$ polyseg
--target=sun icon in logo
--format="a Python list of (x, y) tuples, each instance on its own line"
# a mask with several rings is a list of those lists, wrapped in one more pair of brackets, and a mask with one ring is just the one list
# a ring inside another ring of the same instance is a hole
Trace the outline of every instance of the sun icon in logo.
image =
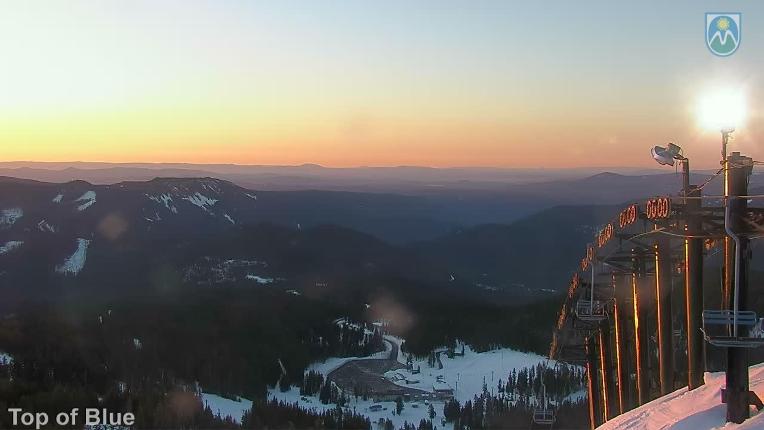
[(721, 17), (717, 22), (717, 29), (721, 31), (725, 31), (728, 29), (730, 25), (729, 20), (725, 17)]
[(738, 48), (740, 41), (740, 23), (741, 13), (706, 13), (706, 29), (705, 34), (706, 40), (706, 44), (713, 54), (720, 56), (728, 56), (734, 53)]

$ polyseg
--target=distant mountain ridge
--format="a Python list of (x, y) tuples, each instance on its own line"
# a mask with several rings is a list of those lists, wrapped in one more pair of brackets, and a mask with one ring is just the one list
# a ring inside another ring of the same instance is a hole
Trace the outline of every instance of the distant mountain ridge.
[[(155, 177), (216, 177), (229, 180), (247, 188), (278, 191), (316, 189), (341, 191), (412, 192), (418, 193), (434, 191), (443, 187), (454, 189), (500, 189), (509, 185), (585, 178), (604, 169), (588, 168), (552, 169), (538, 167), (524, 168), (457, 167), (439, 168), (416, 166), (331, 168), (313, 164), (285, 166), (215, 164), (153, 163), (89, 163), (0, 162), (0, 175), (28, 178), (52, 182), (63, 182), (80, 179), (99, 184), (110, 184), (131, 180), (149, 180)], [(615, 168), (606, 170), (628, 175), (636, 175), (662, 173), (660, 169)]]
[[(279, 222), (309, 224), (313, 221), (345, 225), (395, 243), (432, 239), (458, 228), (494, 223), (507, 224), (542, 210), (560, 205), (617, 204), (631, 200), (640, 200), (657, 195), (676, 194), (681, 186), (681, 175), (677, 173), (626, 175), (622, 170), (610, 170), (592, 175), (586, 170), (457, 168), (439, 169), (418, 167), (330, 168), (312, 165), (298, 166), (242, 166), (232, 165), (136, 164), (114, 165), (99, 163), (75, 163), (76, 169), (70, 164), (26, 163), (0, 163), (0, 174), (57, 182), (80, 179), (99, 185), (114, 185), (113, 177), (123, 177), (132, 182), (148, 182), (157, 177), (171, 177), (189, 180), (200, 177), (216, 178), (259, 193), (273, 192), (274, 207), (265, 202), (260, 209), (265, 215), (259, 219)], [(721, 193), (721, 179), (717, 176), (704, 188), (709, 195)], [(691, 176), (693, 184), (705, 183), (711, 176), (697, 172)], [(764, 186), (764, 175), (752, 175), (751, 188)], [(53, 169), (67, 166), (71, 169)]]
[[(78, 231), (77, 226), (83, 226), (84, 231), (93, 231), (96, 224), (109, 215), (123, 217), (130, 227), (146, 232), (181, 232), (191, 229), (211, 231), (240, 223), (272, 222), (296, 228), (325, 224), (342, 225), (372, 234), (390, 241), (435, 237), (457, 227), (457, 223), (436, 219), (437, 208), (430, 202), (410, 196), (319, 191), (263, 192), (246, 189), (227, 181), (214, 178), (157, 178), (147, 181), (133, 181), (107, 185), (96, 185), (83, 181), (74, 181), (60, 184), (0, 177), (0, 208), (19, 208), (26, 214), (15, 228), (31, 228), (43, 219), (50, 224), (63, 223)], [(76, 200), (90, 191), (95, 194), (95, 203), (81, 211), (74, 210), (82, 204)]]
[[(194, 282), (207, 282), (199, 274), (236, 282), (245, 281), (244, 274), (260, 280), (286, 278), (293, 282), (328, 284), (327, 280), (357, 276), (401, 277), (428, 285), (448, 285), (475, 288), (476, 294), (546, 295), (563, 285), (557, 281), (567, 275), (567, 263), (591, 237), (595, 228), (589, 216), (601, 210), (612, 216), (612, 210), (563, 207), (550, 209), (511, 225), (487, 225), (472, 227), (440, 224), (431, 217), (438, 212), (428, 202), (414, 196), (310, 191), (294, 192), (255, 192), (215, 178), (159, 178), (143, 182), (125, 182), (112, 185), (94, 185), (82, 180), (59, 184), (0, 177), (0, 246), (7, 250), (0, 255), (0, 290), (23, 288), (33, 292), (40, 285), (47, 285), (59, 292), (83, 283), (93, 288), (130, 289), (130, 285), (180, 284), (194, 264)], [(400, 232), (430, 229), (432, 233), (410, 246), (391, 245), (379, 239), (384, 228)], [(554, 266), (540, 275), (529, 274), (532, 262), (550, 240), (557, 248), (543, 253)], [(255, 272), (234, 274), (249, 267)]]
[[(57, 285), (67, 275), (74, 286), (81, 275), (102, 282), (113, 277), (130, 279), (134, 271), (149, 274), (163, 264), (174, 269), (151, 276), (183, 277), (174, 271), (208, 257), (213, 265), (230, 257), (226, 249), (241, 249), (236, 259), (258, 260), (253, 250), (283, 264), (289, 274), (307, 271), (304, 276), (339, 275), (345, 262), (353, 270), (366, 266), (360, 273), (371, 273), (401, 276), (458, 284), (487, 293), (508, 292), (534, 295), (563, 288), (583, 249), (603, 223), (613, 218), (625, 203), (676, 190), (679, 178), (674, 175), (628, 176), (607, 172), (582, 179), (532, 184), (502, 192), (451, 190), (435, 196), (325, 191), (255, 191), (218, 178), (157, 178), (147, 181), (130, 181), (98, 186), (85, 181), (55, 183), (0, 177), (0, 286), (6, 281), (27, 285)], [(254, 227), (263, 243), (241, 243), (241, 236)], [(279, 273), (251, 273), (255, 279), (277, 278)], [(328, 253), (327, 265), (314, 264), (322, 253)], [(201, 268), (199, 274), (223, 270), (217, 266)], [(368, 260), (355, 258), (355, 254), (377, 256)], [(242, 262), (233, 265), (247, 268), (250, 263)], [(695, 176), (693, 182), (705, 180), (704, 176)], [(78, 254), (88, 260), (80, 265)], [(217, 249), (213, 256), (203, 250)], [(718, 186), (713, 180), (706, 189)], [(315, 241), (300, 240), (311, 236)]]

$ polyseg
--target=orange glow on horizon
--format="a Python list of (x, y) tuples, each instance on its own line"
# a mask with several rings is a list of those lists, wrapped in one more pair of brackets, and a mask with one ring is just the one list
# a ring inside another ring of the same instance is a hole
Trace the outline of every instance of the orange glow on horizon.
[[(101, 2), (74, 0), (57, 4), (14, 2), (3, 5), (4, 26), (0, 26), (0, 46), (5, 63), (0, 72), (0, 161), (74, 161), (222, 163), (273, 165), (319, 164), (330, 167), (418, 165), (436, 167), (656, 167), (648, 152), (652, 145), (679, 142), (697, 169), (718, 166), (718, 132), (699, 129), (695, 117), (698, 94), (710, 80), (739, 83), (751, 105), (745, 108), (751, 119), (735, 135), (734, 150), (764, 159), (762, 114), (755, 103), (764, 98), (751, 77), (761, 75), (755, 48), (735, 53), (734, 67), (717, 67), (716, 59), (694, 39), (678, 37), (672, 49), (655, 50), (648, 59), (634, 56), (623, 46), (646, 41), (642, 23), (629, 28), (629, 18), (617, 24), (625, 33), (602, 39), (598, 26), (583, 28), (569, 17), (586, 11), (566, 4), (551, 8), (531, 3), (509, 8), (498, 5), (474, 8), (469, 15), (424, 4), (401, 8), (381, 4), (376, 14), (359, 5), (304, 5), (297, 10), (282, 2)], [(558, 24), (538, 27), (539, 12)], [(622, 16), (623, 6), (597, 7)], [(583, 50), (593, 39), (601, 43), (597, 50)], [(423, 27), (419, 12), (431, 19)], [(542, 31), (546, 38), (527, 37)], [(523, 40), (510, 49), (509, 40)]]

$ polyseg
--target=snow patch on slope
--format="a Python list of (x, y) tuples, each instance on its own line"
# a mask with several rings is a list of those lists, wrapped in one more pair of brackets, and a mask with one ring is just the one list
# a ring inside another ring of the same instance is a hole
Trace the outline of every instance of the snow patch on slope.
[(10, 355), (4, 352), (0, 351), (0, 365), (9, 365), (13, 363), (13, 357)]
[(188, 201), (193, 204), (199, 207), (205, 211), (208, 211), (208, 208), (213, 206), (217, 203), (218, 199), (209, 198), (198, 192), (195, 192), (192, 196), (184, 197), (183, 199)]
[(224, 214), (224, 216), (227, 220), (233, 224), (236, 224), (235, 220), (227, 214)]
[(56, 271), (60, 273), (76, 275), (83, 269), (86, 261), (87, 254), (87, 250), (91, 241), (86, 239), (78, 238), (78, 245), (77, 250), (60, 265), (56, 266)]
[(56, 232), (56, 228), (48, 223), (47, 221), (43, 219), (37, 225), (37, 226), (40, 231), (47, 232), (55, 233)]
[[(505, 381), (508, 369), (528, 367), (547, 362), (547, 358), (534, 354), (521, 352), (505, 348), (479, 353), (472, 350), (469, 346), (465, 346), (464, 356), (455, 356), (451, 359), (444, 353), (439, 354), (444, 369), (430, 368), (426, 358), (420, 359), (413, 358), (413, 367), (422, 369), (419, 374), (412, 374), (408, 369), (402, 369), (389, 372), (384, 375), (398, 385), (432, 392), (435, 386), (448, 386), (453, 389), (458, 386), (454, 396), (462, 403), (473, 398), (473, 396), (482, 392), (484, 380), (490, 390), (495, 390), (500, 378)], [(396, 372), (405, 378), (398, 380), (393, 380)], [(415, 383), (406, 384), (405, 379), (419, 381)], [(399, 353), (399, 360), (405, 360), (404, 353)], [(554, 362), (549, 361), (549, 365), (554, 366)]]
[(79, 202), (84, 202), (78, 207), (78, 211), (83, 211), (91, 206), (96, 203), (96, 193), (93, 191), (88, 191), (74, 201)]
[(19, 248), (23, 245), (24, 241), (8, 241), (0, 247), (0, 255), (8, 253), (13, 251)]
[(55, 203), (61, 203), (64, 196), (62, 195), (64, 194), (59, 194), (55, 196), (51, 201)]
[[(495, 390), (499, 378), (506, 381), (506, 377), (514, 369), (533, 366), (540, 362), (545, 362), (547, 358), (506, 348), (480, 353), (465, 347), (465, 355), (449, 359), (445, 354), (441, 354), (444, 368), (439, 370), (428, 366), (427, 361), (414, 360), (414, 367), (420, 365), (421, 373), (413, 376), (421, 383), (407, 386), (431, 391), (440, 374), (449, 386), (455, 388), (457, 378), (459, 383), (455, 394), (462, 404), (466, 400), (472, 400), (475, 395), (482, 392), (484, 377), (489, 390)], [(370, 418), (374, 429), (379, 419), (390, 419), (397, 429), (402, 427), (404, 422), (418, 424), (423, 417), (429, 419), (428, 413), (429, 405), (419, 401), (406, 402), (401, 415), (391, 414), (395, 407), (395, 402), (387, 401), (376, 402), (372, 399), (367, 400), (350, 396), (346, 407)], [(305, 371), (317, 371), (325, 376), (330, 372), (350, 360), (377, 358), (389, 358), (393, 342), (399, 346), (404, 340), (394, 336), (384, 335), (386, 350), (367, 357), (332, 357), (323, 362), (314, 362)], [(292, 387), (284, 393), (278, 387), (268, 388), (268, 398), (272, 398), (292, 404), (296, 403), (305, 408), (325, 411), (337, 408), (334, 403), (323, 405), (316, 396), (301, 396), (298, 387)], [(434, 423), (439, 429), (444, 427), (440, 423), (443, 418), (444, 400), (430, 400), (436, 413)], [(399, 350), (398, 361), (405, 364), (408, 356)], [(380, 404), (383, 410), (370, 410), (371, 405)], [(408, 372), (405, 368), (393, 372)], [(450, 428), (450, 423), (445, 428)]]
[(7, 209), (3, 209), (0, 213), (0, 228), (7, 228), (12, 226), (16, 221), (22, 217), (24, 213), (21, 208), (11, 208)]
[[(764, 413), (760, 413), (740, 424), (725, 423), (726, 415), (726, 405), (721, 403), (720, 389), (725, 385), (725, 372), (705, 373), (705, 385), (689, 392), (686, 387), (655, 400), (613, 419), (602, 425), (597, 429), (610, 430), (620, 430), (643, 429), (650, 430), (665, 429), (710, 430), (714, 429), (737, 430), (764, 429)], [(764, 364), (759, 364), (751, 367), (749, 373), (750, 389), (756, 392), (760, 398), (764, 398)]]
[(249, 274), (247, 276), (246, 274), (246, 279), (251, 280), (263, 285), (270, 284), (274, 282), (274, 279), (269, 277), (263, 277), (255, 275)]
[(201, 399), (204, 406), (209, 406), (213, 414), (224, 418), (229, 415), (235, 422), (240, 423), (244, 413), (252, 408), (252, 401), (244, 398), (239, 397), (235, 400), (228, 399), (214, 394), (206, 393), (201, 392)]
[(384, 338), (386, 340), (385, 345), (385, 350), (375, 353), (365, 357), (330, 357), (324, 360), (325, 361), (311, 363), (306, 370), (306, 372), (313, 371), (320, 373), (326, 376), (331, 372), (349, 361), (371, 359), (384, 359), (389, 357), (392, 350), (392, 345), (389, 340), (392, 336), (385, 335)]
[(178, 212), (177, 208), (174, 206), (173, 197), (167, 194), (163, 194), (159, 197), (146, 194), (149, 199), (154, 201), (165, 206), (170, 212), (177, 214)]

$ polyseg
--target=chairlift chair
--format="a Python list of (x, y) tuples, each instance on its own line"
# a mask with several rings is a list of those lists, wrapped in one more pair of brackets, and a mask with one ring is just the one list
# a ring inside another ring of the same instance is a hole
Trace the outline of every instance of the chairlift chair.
[[(702, 330), (705, 340), (714, 346), (730, 348), (755, 348), (764, 345), (764, 333), (762, 329), (762, 323), (755, 312), (740, 310), (739, 305), (740, 278), (739, 273), (739, 265), (741, 260), (739, 238), (732, 230), (729, 224), (730, 216), (730, 205), (727, 204), (725, 210), (725, 231), (735, 242), (735, 269), (734, 288), (732, 304), (732, 309), (724, 310), (704, 310), (702, 316)], [(723, 333), (720, 335), (709, 333), (710, 326), (717, 326), (716, 333)], [(726, 325), (726, 329), (720, 328)], [(742, 330), (744, 334), (740, 335)]]
[(575, 311), (577, 318), (583, 321), (594, 322), (598, 322), (606, 319), (607, 315), (605, 311), (605, 307), (604, 303), (598, 300), (595, 300), (594, 281), (594, 262), (590, 265), (591, 275), (590, 293), (588, 299), (579, 299), (576, 304), (576, 309)]
[[(721, 310), (704, 310), (702, 316), (702, 322), (703, 326), (702, 330), (705, 340), (712, 345), (719, 347), (736, 348), (756, 348), (764, 345), (764, 335), (761, 331), (761, 323), (755, 312), (751, 311)], [(716, 330), (716, 332), (722, 332), (726, 334), (722, 335), (710, 334), (710, 326), (721, 327), (719, 326), (726, 326), (726, 330)], [(758, 333), (752, 333), (758, 324), (759, 328)], [(745, 335), (740, 335), (739, 329), (745, 330)]]
[(604, 305), (601, 301), (588, 299), (579, 299), (576, 305), (576, 314), (577, 318), (583, 321), (598, 322), (607, 318)]
[(548, 408), (548, 404), (546, 396), (545, 385), (542, 380), (542, 392), (540, 404), (542, 406), (537, 405), (533, 412), (533, 423), (540, 425), (547, 425), (551, 426), (555, 422), (555, 418), (554, 411), (550, 408)]
[(540, 409), (538, 408), (534, 410), (533, 419), (533, 423), (541, 425), (550, 425), (554, 424), (555, 420), (554, 412), (549, 409)]

